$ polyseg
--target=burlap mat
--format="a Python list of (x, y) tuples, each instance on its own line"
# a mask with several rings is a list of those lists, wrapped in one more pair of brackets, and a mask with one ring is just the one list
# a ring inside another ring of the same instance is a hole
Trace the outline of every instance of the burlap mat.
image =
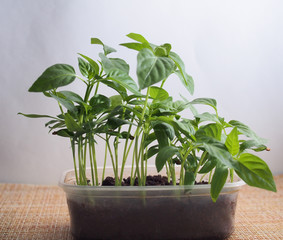
[[(0, 240), (58, 240), (73, 239), (69, 231), (69, 216), (64, 193), (58, 186), (43, 186), (16, 184), (0, 184)], [(239, 196), (236, 217), (235, 231), (229, 240), (240, 239), (283, 239), (283, 175), (275, 177), (277, 185), (278, 192), (274, 193), (246, 186), (242, 189)]]

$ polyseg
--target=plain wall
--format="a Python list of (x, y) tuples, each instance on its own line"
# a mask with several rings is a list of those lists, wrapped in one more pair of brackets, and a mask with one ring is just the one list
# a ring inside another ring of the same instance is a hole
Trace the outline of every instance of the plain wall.
[[(0, 54), (1, 58), (0, 71), (0, 107), (1, 111), (0, 138), (0, 182), (36, 183), (41, 184), (56, 184), (60, 175), (63, 170), (72, 168), (72, 159), (69, 141), (65, 139), (48, 134), (44, 124), (47, 120), (28, 119), (17, 115), (18, 112), (45, 114), (59, 114), (56, 103), (53, 99), (47, 99), (41, 94), (27, 92), (28, 88), (46, 68), (56, 63), (65, 63), (77, 66), (77, 52), (96, 58), (101, 49), (90, 44), (90, 37), (100, 37), (105, 43), (117, 49), (120, 53), (114, 56), (126, 57), (132, 68), (131, 73), (135, 76), (136, 53), (117, 45), (128, 40), (125, 35), (131, 32), (141, 33), (151, 42), (158, 44), (169, 42), (184, 61), (188, 72), (195, 79), (195, 94), (192, 98), (181, 85), (173, 80), (167, 81), (165, 87), (177, 100), (180, 93), (191, 99), (198, 97), (212, 97), (218, 101), (219, 114), (227, 120), (236, 119), (247, 124), (262, 137), (267, 139), (272, 152), (264, 152), (259, 154), (269, 165), (274, 174), (283, 173), (283, 158), (281, 153), (283, 132), (281, 124), (283, 120), (283, 99), (282, 95), (283, 85), (283, 32), (282, 1), (206, 1), (174, 0), (145, 0), (141, 1), (127, 0), (81, 0), (0, 0)], [(81, 91), (80, 86), (72, 83), (71, 89)], [(103, 150), (98, 153), (100, 164), (103, 157)]]

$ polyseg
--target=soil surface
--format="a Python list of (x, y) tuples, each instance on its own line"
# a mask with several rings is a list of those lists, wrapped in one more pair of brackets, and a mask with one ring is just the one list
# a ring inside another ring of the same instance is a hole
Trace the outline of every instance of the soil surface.
[[(156, 175), (152, 176), (150, 175), (146, 177), (146, 181), (145, 186), (158, 186), (173, 185), (172, 181), (169, 182), (167, 177), (166, 176)], [(115, 180), (113, 177), (109, 177), (109, 176), (105, 178), (102, 183), (102, 186), (115, 186)], [(122, 186), (131, 186), (131, 179), (129, 176), (128, 178), (124, 178), (122, 182)], [(208, 184), (208, 182), (204, 181), (200, 182), (195, 182), (195, 185), (202, 184)], [(137, 186), (138, 186), (138, 178), (135, 178), (134, 184), (132, 185)]]

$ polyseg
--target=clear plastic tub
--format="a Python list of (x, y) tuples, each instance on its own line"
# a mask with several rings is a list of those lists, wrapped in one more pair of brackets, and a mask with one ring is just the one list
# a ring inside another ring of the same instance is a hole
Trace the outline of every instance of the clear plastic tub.
[[(234, 221), (238, 192), (244, 182), (241, 180), (231, 183), (226, 183), (216, 203), (212, 202), (210, 195), (210, 185), (178, 186), (124, 187), (108, 187), (78, 186), (73, 184), (74, 180), (74, 171), (72, 170), (64, 173), (58, 185), (66, 192), (71, 222), (71, 232), (76, 239), (144, 239), (224, 239), (229, 236), (234, 230)], [(111, 175), (112, 172), (106, 173), (105, 177)], [(149, 171), (154, 170), (153, 166)]]

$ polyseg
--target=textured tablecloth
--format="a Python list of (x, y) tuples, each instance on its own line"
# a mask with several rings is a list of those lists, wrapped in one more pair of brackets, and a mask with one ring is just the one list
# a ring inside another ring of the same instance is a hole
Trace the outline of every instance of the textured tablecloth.
[[(0, 184), (0, 240), (58, 240), (73, 239), (69, 231), (69, 216), (64, 192), (59, 187), (55, 186), (27, 185), (25, 184)], [(244, 186), (239, 195), (236, 215), (235, 232), (228, 240), (241, 239), (268, 239), (272, 240), (277, 239), (283, 239), (283, 175), (275, 176), (278, 192), (274, 193), (267, 191), (249, 187), (250, 186)]]

